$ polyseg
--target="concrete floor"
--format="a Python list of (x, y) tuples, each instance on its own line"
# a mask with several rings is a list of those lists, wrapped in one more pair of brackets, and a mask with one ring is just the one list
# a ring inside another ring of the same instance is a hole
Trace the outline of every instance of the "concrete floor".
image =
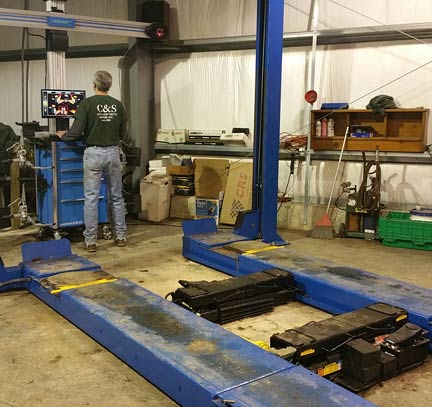
[[(63, 406), (119, 407), (154, 406), (177, 406), (174, 402), (111, 354), (44, 304), (27, 292), (17, 291), (0, 294), (0, 406), (16, 407)], [(178, 288), (178, 279), (202, 280), (223, 279), (226, 275), (184, 259), (181, 255), (181, 228), (177, 226), (139, 225), (130, 225), (128, 247), (119, 249), (109, 241), (100, 241), (98, 252), (94, 254), (83, 253), (78, 242), (71, 244), (75, 253), (85, 256), (102, 265), (105, 270), (119, 277), (127, 278), (162, 296)], [(299, 251), (388, 276), (425, 287), (432, 288), (432, 252), (426, 252), (384, 247), (379, 242), (354, 239), (320, 240), (305, 237), (304, 232), (282, 231), (282, 235)], [(415, 370), (388, 381), (367, 391), (363, 396), (380, 407), (415, 407), (432, 405), (432, 357), (427, 362)], [(300, 303), (294, 303), (279, 307), (272, 313), (228, 324), (225, 328), (247, 339), (268, 341), (271, 334), (315, 320), (325, 319), (328, 314)], [(16, 265), (20, 260), (20, 243), (35, 240), (35, 230), (30, 229), (16, 231), (0, 232), (0, 253), (6, 266)]]

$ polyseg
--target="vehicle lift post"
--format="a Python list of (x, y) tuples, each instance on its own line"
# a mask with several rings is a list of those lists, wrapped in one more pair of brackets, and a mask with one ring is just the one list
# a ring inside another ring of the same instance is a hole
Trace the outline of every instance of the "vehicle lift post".
[(255, 92), (255, 113), (253, 159), (252, 210), (240, 214), (234, 228), (234, 233), (253, 239), (262, 239), (263, 242), (278, 245), (287, 244), (277, 233), (277, 209), (280, 113), (283, 34), (283, 21), (284, 11), (283, 2), (271, 1), (258, 1), (257, 20), (256, 63)]

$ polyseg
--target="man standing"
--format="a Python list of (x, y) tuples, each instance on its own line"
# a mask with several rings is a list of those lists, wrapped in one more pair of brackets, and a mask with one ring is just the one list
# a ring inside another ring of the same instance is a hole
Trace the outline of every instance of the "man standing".
[(112, 82), (112, 75), (105, 71), (97, 71), (94, 76), (94, 87), (95, 95), (85, 99), (81, 102), (75, 115), (75, 120), (69, 132), (59, 131), (56, 133), (63, 141), (74, 140), (84, 135), (86, 147), (83, 160), (84, 166), (84, 193), (85, 197), (84, 214), (85, 227), (84, 236), (85, 240), (84, 247), (88, 252), (95, 252), (98, 226), (98, 207), (101, 178), (104, 174), (107, 184), (112, 220), (115, 230), (115, 244), (120, 247), (126, 246), (126, 226), (124, 204), (122, 193), (122, 178), (119, 142), (127, 135), (127, 115), (123, 104), (118, 100), (108, 95)]

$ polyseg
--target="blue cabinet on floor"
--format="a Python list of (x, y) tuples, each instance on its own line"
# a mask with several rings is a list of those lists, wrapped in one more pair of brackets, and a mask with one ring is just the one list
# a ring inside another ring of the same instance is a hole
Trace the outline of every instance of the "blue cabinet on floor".
[[(44, 145), (36, 146), (35, 153), (35, 160), (39, 179), (45, 180), (37, 186), (37, 218), (40, 223), (54, 230), (84, 226), (84, 220), (83, 157), (85, 146), (82, 142), (51, 142)], [(106, 182), (102, 178), (98, 209), (98, 223), (108, 223), (108, 204)]]

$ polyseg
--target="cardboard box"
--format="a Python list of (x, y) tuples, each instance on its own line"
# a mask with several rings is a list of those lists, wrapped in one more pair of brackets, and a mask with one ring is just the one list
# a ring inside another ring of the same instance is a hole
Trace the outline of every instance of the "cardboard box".
[(193, 175), (194, 173), (194, 168), (188, 166), (174, 165), (168, 165), (167, 168), (167, 173), (170, 175), (178, 176), (189, 175)]
[(221, 159), (197, 159), (194, 161), (195, 173), (195, 193), (198, 198), (219, 199), (220, 193), (224, 191), (227, 180), (229, 165), (229, 160)]
[(252, 190), (253, 168), (253, 163), (236, 162), (230, 165), (229, 172), (224, 197), (220, 221), (225, 224), (234, 225), (238, 214), (240, 211), (249, 210), (252, 208)]
[(170, 160), (169, 157), (167, 158), (162, 157), (161, 159), (150, 160), (149, 163), (149, 167), (150, 171), (155, 168), (165, 167), (169, 165), (170, 164)]
[(197, 196), (196, 201), (195, 210), (196, 212), (195, 217), (196, 219), (205, 218), (214, 218), (217, 224), (219, 223), (220, 205), (220, 199), (212, 199), (198, 198)]
[(195, 201), (195, 196), (185, 196), (175, 195), (171, 197), (170, 213), (170, 217), (176, 218), (187, 219), (195, 219), (196, 210), (195, 209), (196, 202)]
[(163, 175), (159, 176), (150, 174), (140, 180), (141, 211), (138, 215), (139, 219), (155, 222), (159, 222), (169, 217), (170, 202), (172, 187), (172, 182), (170, 176)]
[(155, 175), (160, 176), (167, 175), (167, 167), (154, 167), (149, 169), (149, 173), (153, 176)]

